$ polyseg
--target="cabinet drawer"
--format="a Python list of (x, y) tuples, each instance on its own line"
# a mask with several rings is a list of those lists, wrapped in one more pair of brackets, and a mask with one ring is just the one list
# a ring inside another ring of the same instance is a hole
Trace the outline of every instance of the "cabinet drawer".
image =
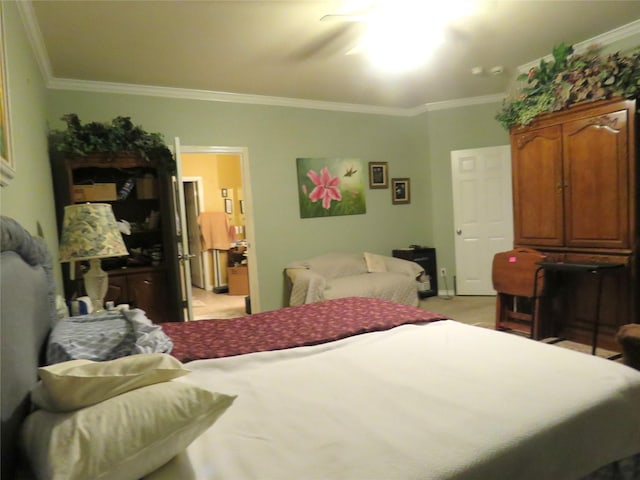
[(626, 265), (630, 264), (630, 256), (626, 255), (610, 255), (602, 254), (580, 253), (566, 253), (563, 260), (567, 262), (588, 263), (620, 263)]
[(129, 295), (127, 285), (127, 280), (126, 276), (119, 276), (109, 275), (108, 289), (105, 297), (105, 301), (113, 301), (115, 305), (129, 303)]

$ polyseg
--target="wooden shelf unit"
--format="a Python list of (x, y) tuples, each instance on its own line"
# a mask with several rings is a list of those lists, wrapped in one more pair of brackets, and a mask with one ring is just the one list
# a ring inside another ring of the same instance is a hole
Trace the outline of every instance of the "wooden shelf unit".
[[(64, 206), (84, 202), (88, 192), (88, 201), (111, 204), (117, 220), (126, 220), (131, 226), (131, 235), (123, 235), (130, 257), (103, 259), (102, 266), (109, 274), (109, 288), (105, 301), (112, 300), (116, 303), (128, 303), (131, 307), (144, 309), (148, 318), (155, 322), (176, 321), (182, 320), (179, 295), (176, 236), (172, 213), (170, 177), (153, 160), (149, 161), (136, 156), (124, 155), (113, 158), (100, 157), (70, 158), (53, 154), (51, 158), (58, 226), (61, 230), (64, 214)], [(142, 198), (138, 198), (134, 180), (144, 177), (148, 179), (150, 175), (157, 181), (155, 197), (149, 198), (149, 193), (145, 192)], [(64, 287), (67, 298), (83, 293), (78, 284), (69, 280), (68, 264), (63, 264)], [(118, 193), (127, 181), (133, 181), (133, 187), (126, 198), (117, 199)], [(79, 187), (96, 184), (109, 186), (104, 188), (88, 189), (82, 195), (78, 195)], [(157, 219), (149, 221), (156, 214)]]

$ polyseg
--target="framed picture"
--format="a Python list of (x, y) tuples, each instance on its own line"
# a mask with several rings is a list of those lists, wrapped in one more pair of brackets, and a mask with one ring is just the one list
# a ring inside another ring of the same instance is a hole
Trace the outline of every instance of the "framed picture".
[(240, 205), (240, 210), (241, 214), (244, 214), (245, 212), (245, 207), (244, 200), (241, 200), (239, 201)]
[(223, 198), (227, 198), (228, 196), (228, 192), (227, 188), (222, 188), (221, 191), (221, 195)]
[(296, 159), (298, 187), (298, 195), (301, 218), (310, 218), (362, 214), (366, 214), (366, 200), (365, 196), (366, 180), (364, 170), (364, 162), (355, 158), (338, 158), (305, 157)]
[(392, 184), (392, 204), (410, 204), (410, 178), (392, 178), (391, 182)]
[(388, 162), (368, 162), (369, 172), (369, 189), (384, 189), (388, 188)]
[(227, 198), (226, 200), (225, 198), (225, 213), (230, 214), (234, 213), (233, 212), (233, 204), (232, 199)]
[(9, 180), (13, 178), (15, 174), (15, 165), (11, 150), (10, 121), (8, 93), (8, 88), (6, 60), (5, 42), (4, 15), (2, 2), (0, 2), (0, 185), (4, 186), (8, 184)]

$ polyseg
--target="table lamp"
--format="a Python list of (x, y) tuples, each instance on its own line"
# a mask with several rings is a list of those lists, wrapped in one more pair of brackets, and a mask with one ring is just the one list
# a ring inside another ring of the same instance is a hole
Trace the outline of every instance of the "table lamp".
[(60, 262), (70, 262), (71, 280), (75, 273), (74, 262), (88, 260), (90, 265), (89, 269), (84, 275), (84, 283), (87, 294), (90, 298), (95, 313), (104, 310), (104, 299), (108, 286), (108, 275), (101, 267), (101, 258), (115, 257), (129, 255), (116, 222), (111, 205), (98, 203), (88, 203), (65, 206), (64, 217), (60, 244), (59, 248)]

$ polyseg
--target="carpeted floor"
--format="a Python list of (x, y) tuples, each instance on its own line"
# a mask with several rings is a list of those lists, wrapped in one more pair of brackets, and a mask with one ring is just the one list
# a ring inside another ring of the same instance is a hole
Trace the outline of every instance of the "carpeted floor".
[(495, 322), (495, 296), (455, 296), (451, 297), (429, 297), (420, 301), (420, 308), (447, 315), (448, 317), (463, 323), (480, 326), (488, 328), (494, 328)]
[(218, 319), (233, 318), (246, 315), (245, 306), (245, 297), (240, 295), (218, 294), (194, 287), (192, 290), (193, 296), (192, 301), (193, 303), (195, 320), (210, 319), (214, 318)]

